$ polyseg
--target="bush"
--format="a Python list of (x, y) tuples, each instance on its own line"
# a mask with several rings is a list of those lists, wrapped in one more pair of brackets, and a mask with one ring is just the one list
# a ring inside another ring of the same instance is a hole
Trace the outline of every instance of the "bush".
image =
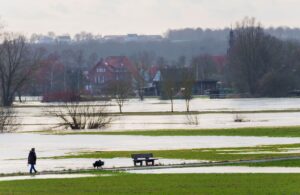
[(111, 116), (106, 112), (106, 105), (95, 105), (91, 104), (83, 105), (78, 102), (67, 102), (62, 105), (62, 106), (55, 109), (48, 110), (48, 113), (60, 119), (63, 122), (58, 126), (64, 126), (66, 130), (67, 129), (69, 128), (73, 130), (90, 129), (100, 129), (110, 124), (112, 120)]

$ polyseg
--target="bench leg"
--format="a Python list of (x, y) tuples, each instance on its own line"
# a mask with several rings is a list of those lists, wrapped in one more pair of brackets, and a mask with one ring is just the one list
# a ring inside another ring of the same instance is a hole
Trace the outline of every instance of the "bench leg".
[(139, 163), (139, 166), (143, 166), (143, 162), (141, 161), (134, 161), (134, 166), (138, 166)]
[(146, 161), (146, 166), (154, 166), (154, 161)]

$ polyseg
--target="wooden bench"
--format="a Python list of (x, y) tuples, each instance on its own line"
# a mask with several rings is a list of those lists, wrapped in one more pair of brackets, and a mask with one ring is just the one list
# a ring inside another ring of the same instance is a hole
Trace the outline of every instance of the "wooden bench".
[(137, 166), (137, 164), (140, 164), (140, 166), (143, 166), (143, 161), (145, 161), (146, 166), (154, 166), (155, 164), (155, 160), (159, 160), (154, 158), (153, 159), (153, 154), (151, 153), (147, 153), (143, 154), (131, 154), (132, 160), (133, 158), (134, 166)]

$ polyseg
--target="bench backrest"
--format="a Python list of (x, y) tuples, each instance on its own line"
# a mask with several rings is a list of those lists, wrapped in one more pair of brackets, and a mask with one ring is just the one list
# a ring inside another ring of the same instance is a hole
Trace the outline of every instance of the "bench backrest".
[(144, 154), (131, 154), (131, 157), (134, 159), (143, 158), (147, 158), (145, 159), (153, 157), (153, 154), (151, 153), (146, 153)]

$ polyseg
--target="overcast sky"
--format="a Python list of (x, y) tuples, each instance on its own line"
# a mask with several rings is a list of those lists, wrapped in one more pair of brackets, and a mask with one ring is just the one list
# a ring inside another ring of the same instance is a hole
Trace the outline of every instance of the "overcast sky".
[(228, 27), (246, 16), (256, 17), (264, 26), (281, 26), (300, 27), (300, 0), (0, 0), (0, 14), (2, 22), (6, 25), (6, 30), (10, 30), (28, 35), (32, 33), (46, 33), (51, 30), (59, 34), (68, 33), (72, 34), (83, 31), (90, 32), (97, 34), (124, 34), (128, 33), (151, 34), (162, 34), (168, 29), (175, 29), (187, 27), (218, 28)]

